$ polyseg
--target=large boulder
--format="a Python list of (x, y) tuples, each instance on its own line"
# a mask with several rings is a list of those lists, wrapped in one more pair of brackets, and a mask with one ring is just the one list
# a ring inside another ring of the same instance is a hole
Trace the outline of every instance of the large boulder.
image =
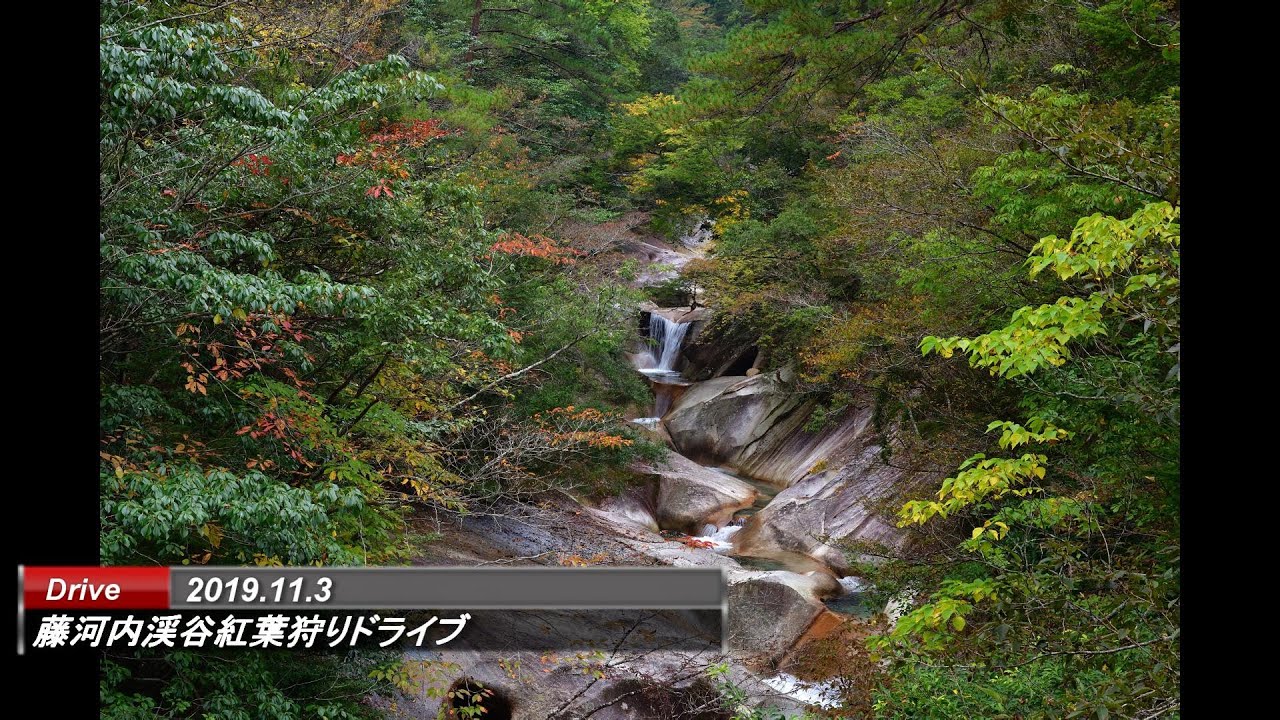
[(820, 574), (806, 575), (783, 571), (730, 571), (728, 590), (728, 643), (730, 652), (736, 656), (772, 664), (784, 655), (826, 608), (819, 598), (830, 593), (830, 578)]
[(736, 460), (747, 453), (779, 424), (804, 405), (801, 398), (787, 389), (778, 372), (749, 377), (726, 376), (694, 384), (683, 393), (664, 417), (663, 422), (677, 450), (689, 457), (706, 462), (724, 462), (736, 467)]
[[(759, 440), (739, 448), (726, 460), (742, 475), (765, 481), (777, 486), (788, 487), (814, 474), (829, 469), (838, 469), (862, 456), (866, 446), (879, 442), (872, 426), (873, 406), (871, 402), (860, 405), (816, 432), (807, 429), (816, 405), (813, 401), (802, 402), (793, 399), (794, 411), (765, 418), (769, 425), (758, 430)], [(766, 384), (768, 393), (793, 397), (785, 383), (776, 380)], [(777, 377), (772, 375), (755, 377)]]
[(737, 324), (719, 325), (712, 322), (699, 322), (685, 338), (682, 355), (686, 362), (683, 368), (684, 376), (693, 381), (704, 381), (728, 375), (744, 376), (751, 367), (763, 370), (764, 355), (757, 346), (758, 336), (748, 328)]
[(736, 511), (749, 507), (754, 503), (757, 492), (751, 485), (735, 478), (698, 465), (682, 455), (670, 452), (664, 462), (638, 467), (637, 471), (656, 479), (656, 496), (654, 500), (654, 516), (659, 527), (695, 535), (707, 524), (720, 527), (728, 523)]
[(655, 532), (660, 529), (656, 516), (654, 491), (650, 485), (631, 489), (619, 495), (606, 498), (599, 503), (598, 509), (607, 514), (612, 521)]

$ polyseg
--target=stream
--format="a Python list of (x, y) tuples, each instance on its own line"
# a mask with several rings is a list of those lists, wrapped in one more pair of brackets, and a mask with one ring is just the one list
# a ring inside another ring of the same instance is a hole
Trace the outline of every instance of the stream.
[[(865, 618), (870, 617), (880, 610), (864, 597), (865, 584), (857, 577), (841, 577), (824, 563), (803, 553), (779, 551), (765, 555), (745, 555), (733, 540), (750, 517), (767, 507), (784, 487), (739, 474), (732, 468), (713, 465), (701, 465), (722, 475), (749, 484), (758, 492), (752, 506), (738, 510), (728, 522), (720, 527), (708, 523), (695, 538), (716, 552), (734, 558), (745, 570), (784, 571), (800, 574), (822, 573), (836, 577), (843, 591), (839, 596), (824, 600), (824, 604), (833, 612)], [(651, 313), (648, 328), (652, 347), (636, 355), (637, 370), (646, 376), (654, 393), (654, 408), (651, 416), (632, 419), (634, 423), (656, 431), (675, 400), (684, 390), (695, 383), (685, 378), (678, 368), (681, 349), (692, 323), (673, 321), (656, 311)]]

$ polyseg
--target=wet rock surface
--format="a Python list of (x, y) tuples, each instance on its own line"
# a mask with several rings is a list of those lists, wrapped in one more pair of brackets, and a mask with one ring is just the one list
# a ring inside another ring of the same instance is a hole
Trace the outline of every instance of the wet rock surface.
[(833, 545), (842, 540), (866, 540), (897, 549), (905, 539), (903, 533), (886, 518), (885, 507), (915, 483), (934, 482), (946, 472), (943, 468), (886, 462), (883, 454), (885, 439), (873, 428), (873, 402), (868, 398), (817, 432), (806, 429), (815, 406), (794, 392), (782, 373), (776, 372), (747, 377), (723, 377), (693, 385), (678, 400), (663, 421), (675, 448), (704, 462), (724, 463), (744, 476), (783, 487), (768, 505), (750, 517), (734, 539), (739, 554), (765, 556), (785, 552), (804, 553), (843, 573), (848, 570), (844, 552)]
[(788, 391), (780, 381), (778, 372), (749, 377), (737, 376), (721, 377), (692, 385), (679, 398), (664, 418), (664, 424), (676, 449), (690, 458), (704, 462), (721, 462), (737, 468), (737, 458), (747, 452), (781, 421), (796, 411), (804, 403), (800, 397)]
[[(748, 554), (766, 554), (779, 551), (799, 552), (814, 557), (840, 572), (848, 572), (845, 552), (832, 544), (842, 540), (862, 540), (875, 542), (890, 548), (900, 547), (904, 539), (899, 529), (884, 519), (878, 503), (887, 502), (899, 492), (903, 480), (902, 473), (875, 462), (868, 462), (869, 467), (854, 465), (831, 471), (813, 474), (780, 492), (770, 504), (750, 518), (735, 539), (741, 552)], [(875, 455), (875, 448), (867, 448), (867, 455)]]

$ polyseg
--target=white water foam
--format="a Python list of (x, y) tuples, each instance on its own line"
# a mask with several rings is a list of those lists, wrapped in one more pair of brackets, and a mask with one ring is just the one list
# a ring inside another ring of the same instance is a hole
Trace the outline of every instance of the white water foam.
[(850, 594), (859, 593), (866, 589), (866, 583), (860, 578), (853, 576), (839, 578), (840, 585), (844, 588), (845, 594)]
[(698, 536), (694, 539), (705, 542), (712, 543), (712, 549), (717, 552), (726, 553), (733, 549), (732, 540), (732, 536), (740, 530), (742, 526), (728, 525), (711, 533)]
[(640, 373), (650, 376), (669, 376), (670, 380), (679, 381), (683, 380), (683, 376), (679, 373), (671, 370), (654, 367), (648, 367), (644, 368), (637, 368)]
[(829, 709), (837, 708), (842, 705), (841, 696), (834, 683), (830, 681), (811, 683), (800, 680), (794, 676), (786, 673), (781, 673), (773, 677), (763, 679), (764, 683), (778, 692), (800, 702)]
[(658, 364), (658, 359), (651, 350), (646, 348), (641, 350), (633, 356), (634, 366), (642, 372), (651, 371), (657, 372), (654, 367)]

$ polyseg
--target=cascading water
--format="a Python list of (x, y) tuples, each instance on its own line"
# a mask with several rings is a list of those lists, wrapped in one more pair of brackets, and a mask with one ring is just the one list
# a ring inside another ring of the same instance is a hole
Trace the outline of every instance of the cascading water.
[[(798, 575), (818, 577), (816, 587), (829, 588), (827, 578), (838, 580), (839, 590), (823, 589), (815, 598), (823, 603), (828, 613), (869, 619), (883, 610), (883, 604), (873, 602), (861, 578), (841, 577), (825, 562), (805, 553), (788, 551), (761, 553), (761, 548), (740, 544), (738, 534), (749, 526), (754, 534), (767, 525), (749, 524), (755, 514), (769, 505), (782, 488), (765, 482), (738, 476), (729, 469), (704, 464), (707, 469), (718, 471), (755, 487), (755, 501), (751, 507), (739, 508), (727, 522), (720, 510), (704, 519), (696, 535), (681, 540), (691, 552), (708, 551), (732, 558), (742, 570), (755, 571), (753, 577)], [(693, 382), (677, 370), (683, 343), (692, 324), (672, 321), (655, 308), (648, 314), (648, 349), (632, 355), (636, 368), (648, 378), (654, 395), (654, 410), (650, 417), (636, 418), (631, 421), (671, 441), (663, 426), (663, 418)], [(830, 709), (842, 707), (843, 697), (833, 681), (807, 682), (785, 672), (761, 679), (775, 692), (803, 703)], [(698, 481), (716, 485), (714, 477)], [(694, 235), (704, 230), (701, 225)]]
[(653, 366), (637, 368), (651, 379), (654, 394), (655, 404), (653, 417), (636, 420), (638, 422), (652, 420), (654, 424), (669, 410), (680, 388), (689, 384), (676, 369), (682, 344), (691, 324), (675, 322), (656, 312), (651, 312), (649, 320), (649, 337), (656, 342), (656, 347), (645, 356), (640, 356), (640, 364)]
[(672, 321), (658, 313), (650, 313), (649, 328), (649, 336), (658, 341), (658, 347), (656, 352), (657, 366), (652, 369), (655, 373), (674, 373), (682, 343), (691, 323), (680, 323)]
[(675, 368), (683, 342), (691, 324), (672, 321), (656, 312), (651, 312), (649, 319), (649, 338), (656, 342), (656, 346), (635, 356), (638, 370), (650, 378), (654, 393), (654, 413), (652, 417), (638, 418), (632, 421), (649, 428), (654, 428), (670, 407), (679, 388), (689, 384)]

